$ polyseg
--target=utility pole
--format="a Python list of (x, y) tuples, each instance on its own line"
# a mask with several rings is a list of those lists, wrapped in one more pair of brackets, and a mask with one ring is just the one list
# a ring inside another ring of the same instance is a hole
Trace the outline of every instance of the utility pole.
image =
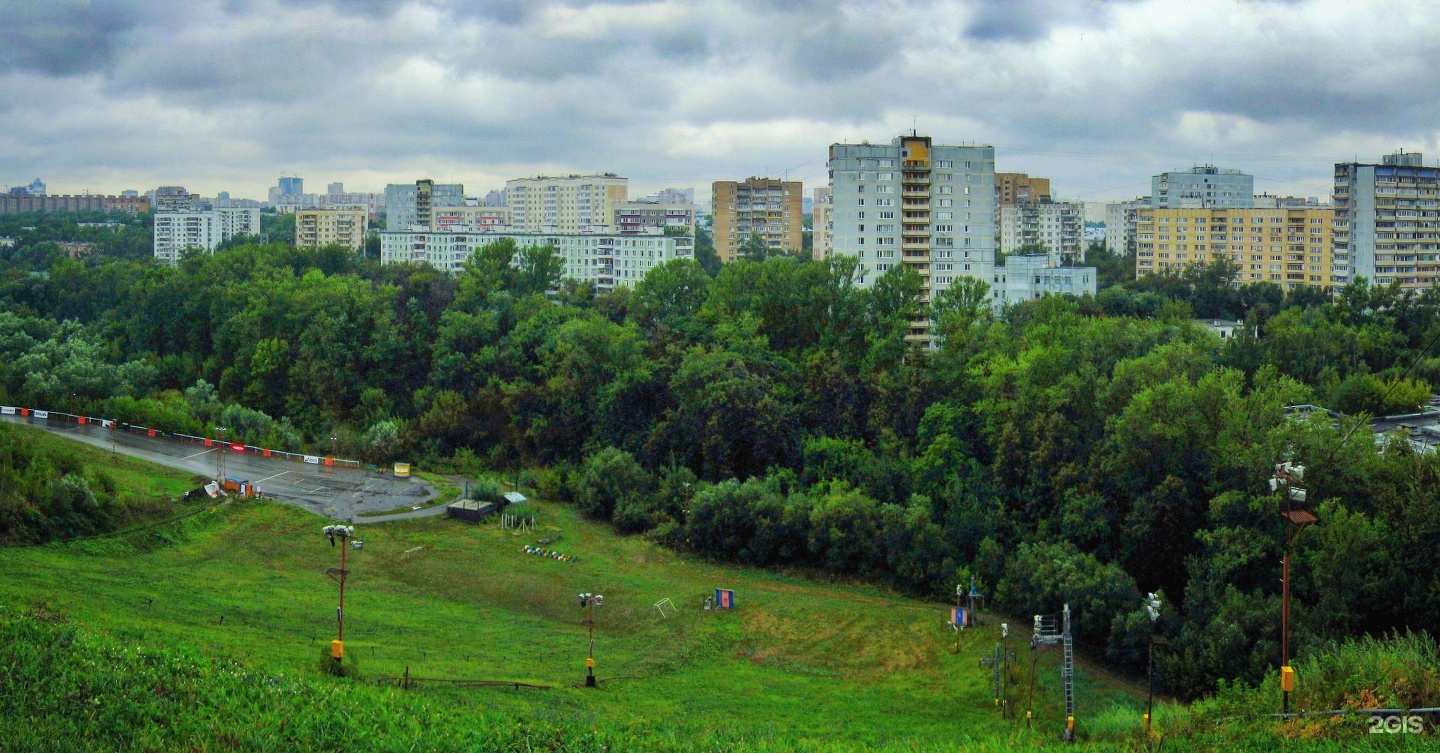
[(955, 644), (954, 653), (958, 654), (960, 652), (961, 632), (963, 630), (965, 618), (959, 615), (959, 611), (961, 608), (961, 601), (963, 590), (962, 584), (956, 584), (956, 607), (958, 620), (952, 620), (952, 627), (955, 631)]
[(225, 476), (224, 448), (226, 444), (224, 437), (227, 427), (216, 427), (217, 434), (219, 437), (219, 444), (215, 446), (216, 458), (216, 481), (223, 489)]
[(1006, 676), (1007, 662), (1015, 660), (1015, 656), (1007, 650), (1008, 624), (1001, 624), (1001, 639), (995, 646), (993, 657), (979, 660), (981, 665), (988, 665), (992, 667), (993, 687), (995, 705), (1002, 710), (1002, 718), (1009, 718), (1008, 697), (1008, 690), (1006, 686)]
[(353, 526), (337, 525), (328, 525), (321, 532), (328, 537), (333, 547), (339, 542), (340, 552), (340, 567), (327, 569), (326, 573), (339, 584), (339, 604), (336, 615), (338, 631), (337, 638), (331, 645), (331, 657), (337, 666), (343, 662), (343, 634), (345, 585), (348, 575), (346, 567), (346, 555), (347, 545), (354, 534)]

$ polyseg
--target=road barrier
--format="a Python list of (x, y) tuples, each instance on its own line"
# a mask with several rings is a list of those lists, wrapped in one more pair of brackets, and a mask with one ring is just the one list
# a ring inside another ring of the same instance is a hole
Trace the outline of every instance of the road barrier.
[(361, 461), (355, 460), (313, 456), (232, 442), (222, 439), (216, 439), (160, 430), (155, 428), (124, 423), (117, 420), (53, 411), (49, 411), (17, 406), (0, 406), (0, 414), (47, 421), (62, 420), (80, 425), (99, 424), (104, 428), (157, 438), (177, 439), (208, 447), (225, 448), (238, 453), (251, 452), (267, 457), (334, 467), (357, 469), (361, 467)]

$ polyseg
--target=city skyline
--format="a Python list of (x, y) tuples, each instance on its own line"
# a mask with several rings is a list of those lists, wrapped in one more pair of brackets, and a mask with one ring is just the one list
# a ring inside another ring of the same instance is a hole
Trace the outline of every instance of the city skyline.
[(629, 178), (633, 195), (675, 186), (706, 190), (716, 180), (771, 176), (824, 187), (830, 143), (884, 143), (913, 127), (942, 143), (994, 145), (997, 170), (1050, 177), (1056, 198), (1103, 202), (1147, 194), (1151, 175), (1206, 163), (1255, 175), (1255, 191), (1329, 198), (1336, 162), (1373, 161), (1400, 148), (1436, 157), (1440, 100), (1429, 63), (1440, 51), (1437, 23), (1424, 3), (1261, 0), (1070, 2), (1039, 0), (902, 3), (808, 2), (620, 3), (268, 2), (0, 3), (0, 182), (19, 186), (41, 176), (52, 194), (103, 193), (181, 184), (197, 193), (262, 199), (281, 175), (303, 176), (314, 188), (341, 181), (349, 191), (376, 192), (423, 177), (462, 184), (477, 197), (518, 177), (610, 171)]

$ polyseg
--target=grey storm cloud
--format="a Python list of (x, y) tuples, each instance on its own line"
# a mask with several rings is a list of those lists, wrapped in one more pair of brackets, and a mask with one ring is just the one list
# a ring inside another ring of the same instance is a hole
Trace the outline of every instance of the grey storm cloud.
[(1344, 0), (730, 0), (120, 0), (0, 2), (0, 184), (42, 176), (56, 188), (142, 189), (168, 182), (259, 197), (282, 171), (369, 191), (428, 172), (459, 180), (480, 193), (509, 177), (548, 171), (612, 170), (630, 176), (636, 189), (691, 185), (799, 166), (806, 182), (823, 181), (825, 148), (840, 139), (882, 141), (913, 125), (943, 141), (994, 143), (1000, 167), (1051, 176), (1059, 194), (1084, 196), (1144, 182), (1150, 173), (1221, 155), (1258, 175), (1308, 176), (1265, 189), (1319, 192), (1335, 160), (1400, 146), (1435, 151), (1440, 113), (1440, 23), (1426, 2), (1355, 3)]

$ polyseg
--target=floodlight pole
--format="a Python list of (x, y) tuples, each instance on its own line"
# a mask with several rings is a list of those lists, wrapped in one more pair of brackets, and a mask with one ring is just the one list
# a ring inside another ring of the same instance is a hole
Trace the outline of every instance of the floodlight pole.
[(348, 526), (332, 525), (325, 528), (323, 532), (330, 540), (333, 547), (339, 539), (340, 555), (340, 567), (328, 569), (325, 573), (339, 584), (339, 603), (337, 609), (337, 639), (332, 643), (331, 652), (331, 657), (338, 663), (343, 660), (343, 634), (345, 586), (348, 575), (346, 564), (347, 552), (353, 532), (353, 528)]

